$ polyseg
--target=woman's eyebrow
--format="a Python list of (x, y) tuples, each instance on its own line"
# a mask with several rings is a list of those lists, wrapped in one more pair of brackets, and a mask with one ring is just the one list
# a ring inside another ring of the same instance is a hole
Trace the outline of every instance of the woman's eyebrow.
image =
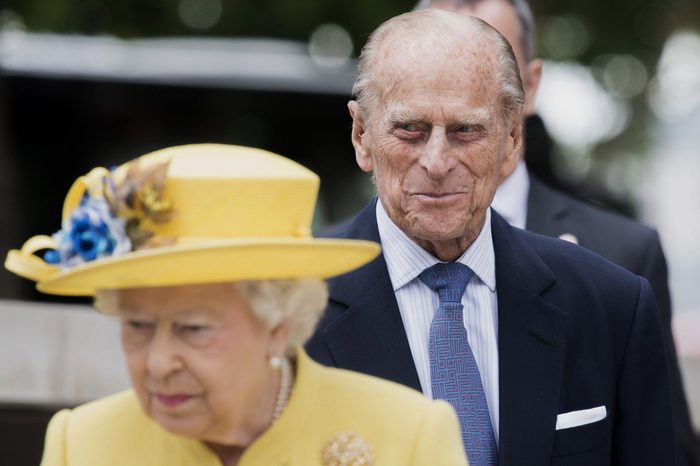
[(189, 318), (219, 316), (225, 313), (225, 311), (211, 306), (202, 305), (195, 308), (192, 307), (184, 308), (181, 310), (172, 312), (171, 315), (175, 318)]

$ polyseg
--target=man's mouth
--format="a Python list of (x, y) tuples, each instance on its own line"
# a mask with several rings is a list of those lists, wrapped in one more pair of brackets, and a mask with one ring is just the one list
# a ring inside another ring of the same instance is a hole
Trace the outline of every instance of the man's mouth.
[(422, 200), (433, 200), (437, 201), (444, 200), (453, 200), (459, 197), (464, 195), (466, 193), (460, 192), (418, 192), (412, 195)]

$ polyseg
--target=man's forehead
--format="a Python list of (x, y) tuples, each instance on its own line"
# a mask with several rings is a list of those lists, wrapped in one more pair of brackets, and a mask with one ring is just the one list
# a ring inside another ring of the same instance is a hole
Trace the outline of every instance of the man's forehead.
[[(386, 34), (381, 42), (379, 57), (382, 61), (386, 60), (399, 62), (415, 60), (421, 60), (438, 61), (447, 58), (462, 56), (471, 53), (489, 54), (488, 40), (477, 30), (473, 28), (474, 33), (470, 34), (466, 31), (453, 32), (448, 30), (444, 33), (421, 31), (413, 31), (405, 29), (397, 29)], [(465, 25), (465, 30), (469, 26)]]
[(493, 114), (491, 107), (480, 105), (470, 105), (466, 102), (458, 102), (446, 105), (433, 105), (436, 103), (431, 100), (407, 100), (389, 99), (383, 107), (383, 114), (385, 119), (396, 122), (410, 122), (427, 121), (435, 119), (435, 117), (465, 124), (485, 124), (492, 118)]
[(466, 51), (462, 54), (456, 54), (450, 57), (442, 56), (436, 60), (434, 56), (421, 60), (421, 56), (406, 57), (402, 59), (395, 58), (381, 62), (375, 72), (375, 83), (380, 95), (385, 98), (398, 95), (418, 94), (437, 95), (461, 94), (468, 100), (472, 100), (471, 95), (478, 96), (488, 96), (492, 98), (498, 87), (495, 66), (490, 58)]
[(387, 80), (410, 76), (420, 77), (425, 80), (437, 80), (442, 76), (456, 74), (482, 74), (495, 66), (494, 53), (490, 44), (483, 36), (476, 34), (467, 38), (463, 36), (453, 38), (441, 36), (436, 34), (410, 35), (408, 31), (398, 31), (385, 37), (373, 64), (375, 75)]

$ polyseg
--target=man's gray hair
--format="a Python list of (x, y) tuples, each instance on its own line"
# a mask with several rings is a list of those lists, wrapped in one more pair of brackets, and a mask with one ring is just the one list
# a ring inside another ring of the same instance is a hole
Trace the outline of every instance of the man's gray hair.
[[(534, 59), (536, 42), (535, 39), (535, 27), (534, 16), (530, 6), (526, 0), (504, 0), (515, 9), (520, 27), (520, 38), (525, 60), (528, 61)], [(496, 1), (494, 0), (420, 0), (413, 10), (419, 10), (433, 7), (435, 3), (448, 5), (454, 8), (467, 7), (472, 7), (485, 1)]]
[[(503, 116), (508, 118), (515, 112), (520, 113), (524, 105), (524, 94), (517, 61), (509, 43), (500, 33), (480, 19), (434, 9), (428, 9), (401, 14), (383, 23), (371, 34), (362, 50), (358, 63), (358, 72), (353, 88), (353, 94), (363, 114), (369, 116), (374, 105), (379, 102), (379, 92), (382, 83), (376, 82), (375, 71), (379, 62), (380, 49), (387, 38), (395, 34), (405, 34), (406, 50), (419, 45), (418, 41), (430, 40), (439, 44), (439, 48), (445, 50), (453, 50), (458, 46), (472, 43), (475, 38), (475, 31), (482, 34), (491, 47), (496, 63), (496, 80), (499, 86), (499, 103)], [(464, 56), (464, 60), (471, 59)]]

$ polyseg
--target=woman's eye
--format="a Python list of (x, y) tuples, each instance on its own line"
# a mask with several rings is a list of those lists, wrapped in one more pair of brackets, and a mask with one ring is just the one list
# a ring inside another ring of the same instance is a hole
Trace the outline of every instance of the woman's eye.
[(205, 345), (210, 342), (214, 334), (212, 326), (207, 324), (180, 324), (175, 326), (175, 332), (181, 339), (197, 346)]
[(407, 132), (415, 132), (419, 131), (419, 129), (417, 125), (413, 123), (404, 123), (399, 126), (400, 129)]
[(140, 332), (149, 331), (154, 328), (154, 324), (150, 322), (144, 321), (132, 320), (127, 321), (127, 325), (131, 330)]
[(128, 319), (123, 322), (122, 332), (125, 339), (124, 341), (133, 344), (145, 344), (151, 339), (155, 331), (155, 323), (147, 321), (135, 319)]
[(209, 328), (205, 325), (185, 325), (180, 327), (181, 330), (188, 333), (194, 333), (192, 334), (200, 333), (208, 329)]

